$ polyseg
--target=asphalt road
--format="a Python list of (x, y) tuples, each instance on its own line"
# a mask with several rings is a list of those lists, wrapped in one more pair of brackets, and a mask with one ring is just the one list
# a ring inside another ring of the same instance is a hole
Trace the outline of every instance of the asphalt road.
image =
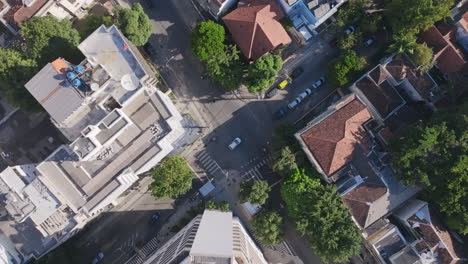
[[(268, 146), (267, 142), (271, 141), (272, 127), (279, 122), (293, 122), (305, 113), (308, 109), (334, 90), (326, 84), (317, 89), (281, 121), (273, 121), (273, 115), (281, 106), (286, 105), (300, 93), (323, 75), (327, 61), (337, 53), (326, 45), (326, 41), (319, 39), (302, 48), (295, 57), (285, 62), (284, 68), (280, 75), (286, 74), (299, 65), (304, 68), (304, 73), (283, 91), (271, 99), (265, 100), (255, 100), (256, 96), (228, 92), (211, 80), (200, 78), (204, 70), (203, 65), (195, 59), (190, 49), (190, 32), (201, 19), (189, 0), (152, 0), (154, 7), (150, 10), (144, 2), (143, 5), (155, 28), (154, 32), (149, 41), (157, 52), (151, 58), (158, 67), (161, 74), (178, 99), (179, 110), (183, 113), (189, 113), (203, 129), (206, 136), (202, 139), (205, 143), (204, 151), (208, 152), (224, 170), (241, 174), (241, 170), (253, 160), (261, 160), (266, 154), (261, 150)], [(103, 214), (100, 219), (88, 227), (88, 231), (80, 233), (68, 243), (73, 248), (79, 248), (76, 258), (69, 263), (83, 263), (90, 262), (92, 257), (103, 251), (106, 256), (102, 263), (123, 263), (134, 251), (134, 247), (140, 247), (158, 233), (161, 224), (174, 211), (172, 207), (164, 202), (156, 201), (148, 194), (143, 193), (122, 208)], [(292, 238), (287, 237), (294, 249), (307, 264), (321, 263), (300, 237)], [(227, 146), (236, 137), (240, 137), (243, 141), (240, 146), (233, 151), (228, 151)], [(158, 224), (150, 224), (151, 217), (157, 209), (163, 216)], [(217, 138), (215, 142), (210, 141), (213, 137)]]
[[(262, 158), (263, 150), (271, 139), (272, 127), (279, 122), (292, 122), (296, 120), (334, 90), (327, 84), (317, 89), (281, 121), (273, 121), (273, 115), (281, 106), (286, 105), (317, 80), (325, 74), (327, 62), (336, 55), (337, 51), (327, 45), (327, 40), (318, 38), (299, 50), (295, 57), (285, 62), (284, 68), (280, 75), (288, 74), (297, 66), (304, 68), (304, 73), (283, 91), (271, 99), (265, 100), (255, 100), (256, 96), (234, 95), (208, 79), (200, 79), (204, 70), (203, 65), (195, 59), (190, 49), (190, 32), (201, 19), (191, 4), (189, 0), (181, 1), (153, 0), (153, 9), (147, 11), (155, 27), (154, 35), (150, 38), (150, 42), (156, 50), (156, 54), (152, 58), (153, 62), (159, 66), (159, 71), (180, 102), (179, 107), (181, 111), (189, 113), (200, 125), (205, 127), (203, 140), (205, 144), (204, 151), (208, 152), (225, 171), (231, 171), (239, 172), (249, 161)], [(291, 242), (293, 247), (300, 247), (295, 250), (306, 263), (321, 263), (311, 252), (309, 248), (298, 238)], [(236, 137), (242, 138), (242, 143), (233, 151), (229, 151), (227, 146)]]

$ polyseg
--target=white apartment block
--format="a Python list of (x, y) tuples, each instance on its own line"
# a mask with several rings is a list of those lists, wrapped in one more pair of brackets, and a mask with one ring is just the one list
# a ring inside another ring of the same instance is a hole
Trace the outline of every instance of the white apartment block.
[(268, 264), (262, 253), (251, 238), (243, 226), (238, 217), (234, 217), (231, 212), (225, 212), (205, 210), (203, 214), (196, 217), (180, 231), (147, 259), (143, 264), (200, 264), (204, 263), (227, 264)]
[(101, 26), (78, 46), (86, 58), (80, 65), (72, 65), (63, 58), (59, 58), (43, 67), (25, 86), (49, 114), (52, 121), (72, 143), (60, 146), (41, 163), (9, 167), (0, 173), (0, 190), (3, 203), (1, 215), (6, 220), (0, 223), (0, 253), (0, 263), (23, 263), (32, 258), (40, 257), (66, 240), (109, 205), (116, 203), (116, 199), (139, 179), (138, 175), (148, 171), (155, 166), (177, 146), (178, 139), (182, 137), (185, 131), (181, 123), (182, 117), (167, 95), (156, 89), (154, 73), (138, 51), (121, 33), (115, 26), (108, 27)]

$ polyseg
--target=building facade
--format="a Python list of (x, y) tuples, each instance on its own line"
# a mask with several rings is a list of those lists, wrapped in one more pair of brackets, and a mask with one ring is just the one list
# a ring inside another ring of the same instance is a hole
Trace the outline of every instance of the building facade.
[(203, 214), (196, 217), (172, 238), (150, 256), (144, 263), (147, 264), (157, 264), (180, 263), (190, 264), (213, 263), (238, 264), (266, 264), (267, 262), (259, 248), (256, 245), (238, 218), (233, 216), (231, 212), (225, 212), (206, 210)]
[[(115, 26), (108, 27), (101, 26), (77, 47), (87, 58), (78, 65), (73, 65), (63, 58), (59, 58), (45, 66), (24, 86), (48, 113), (53, 123), (71, 143), (59, 147), (40, 163), (10, 167), (3, 171), (0, 176), (6, 218), (9, 225), (0, 226), (1, 232), (7, 235), (22, 259), (15, 263), (22, 263), (32, 258), (38, 258), (66, 240), (111, 204), (116, 204), (116, 199), (139, 179), (139, 175), (151, 169), (173, 150), (185, 131), (181, 123), (182, 117), (168, 96), (155, 88), (156, 81), (154, 73), (138, 51), (121, 33)], [(16, 232), (23, 235), (15, 237)]]

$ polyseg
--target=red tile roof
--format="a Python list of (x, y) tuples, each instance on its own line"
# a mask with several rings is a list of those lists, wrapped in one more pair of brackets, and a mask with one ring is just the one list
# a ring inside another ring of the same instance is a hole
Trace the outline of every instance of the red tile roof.
[(462, 27), (466, 30), (468, 31), (468, 12), (466, 12), (460, 20), (459, 22)]
[(245, 57), (255, 60), (259, 58), (268, 52), (281, 45), (290, 43), (291, 39), (278, 20), (284, 17), (284, 13), (276, 2), (267, 0), (245, 1), (246, 5), (240, 6), (222, 18), (231, 33), (235, 42), (237, 43)]
[(365, 105), (360, 102), (356, 97), (353, 100), (346, 104), (341, 105), (337, 110), (318, 123), (309, 128), (304, 132), (300, 136), (325, 173), (329, 178), (335, 172), (351, 161), (354, 149), (358, 144), (366, 150), (370, 141), (367, 133), (362, 125), (372, 117)]
[(437, 65), (439, 69), (445, 73), (449, 73), (461, 71), (461, 70), (464, 66), (466, 63), (463, 57), (456, 49), (456, 48), (451, 45), (448, 45), (439, 55), (437, 58)]
[(352, 190), (347, 193), (343, 196), (344, 201), (350, 210), (351, 213), (355, 219), (362, 228), (366, 227), (367, 221), (369, 214), (369, 210), (373, 202), (380, 198), (387, 193), (388, 190), (383, 183), (379, 184), (375, 184), (371, 182), (366, 181)]
[(444, 39), (443, 35), (439, 32), (435, 26), (431, 26), (427, 31), (423, 32), (420, 36), (421, 40), (425, 42), (429, 47), (431, 47), (435, 56), (447, 45), (447, 41)]
[(49, 0), (35, 0), (32, 5), (28, 6), (24, 6), (22, 0), (7, 0), (8, 4), (10, 5), (10, 9), (7, 13), (3, 15), (3, 17), (11, 27), (12, 26), (14, 29), (19, 30), (19, 25), (34, 16)]
[[(392, 86), (386, 80), (382, 82), (378, 85), (372, 80), (368, 77), (365, 77), (355, 84), (362, 92), (375, 108), (383, 118), (385, 118), (400, 105), (403, 104), (403, 100), (401, 98)], [(371, 77), (375, 70), (370, 73)], [(380, 68), (379, 66), (376, 70)]]
[[(442, 261), (440, 263), (454, 264), (459, 262), (458, 260), (463, 259), (463, 252), (462, 250), (441, 222), (439, 218), (431, 214), (427, 204), (426, 204), (407, 220), (412, 227), (417, 223), (419, 225), (417, 228), (421, 237), (421, 241), (414, 247), (420, 252), (426, 249), (428, 249), (437, 254), (438, 258)], [(428, 212), (429, 216), (426, 215), (422, 212)], [(419, 218), (424, 215), (425, 218)]]
[(464, 65), (466, 62), (462, 52), (455, 47), (452, 42), (455, 40), (456, 30), (455, 26), (443, 22), (439, 22), (434, 26), (433, 26), (426, 31), (422, 33), (420, 37), (428, 46), (432, 48), (434, 53), (434, 57), (436, 61), (437, 66), (442, 72), (447, 73), (457, 72), (463, 69)]

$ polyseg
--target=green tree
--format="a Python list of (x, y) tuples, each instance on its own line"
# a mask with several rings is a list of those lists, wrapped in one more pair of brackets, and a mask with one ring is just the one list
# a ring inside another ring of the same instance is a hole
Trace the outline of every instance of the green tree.
[(256, 216), (253, 222), (252, 221), (253, 232), (256, 238), (260, 240), (263, 245), (276, 245), (282, 242), (283, 238), (281, 227), (283, 223), (283, 219), (277, 212), (264, 210)]
[(248, 72), (248, 76), (246, 80), (246, 85), (250, 93), (258, 92), (262, 91), (271, 86), (272, 86), (279, 70), (281, 70), (282, 66), (282, 60), (280, 56), (276, 55), (268, 55), (263, 57), (256, 60), (253, 64), (249, 65)]
[(394, 0), (388, 1), (385, 7), (385, 16), (391, 27), (394, 35), (410, 37), (413, 37), (422, 31), (426, 30), (437, 21), (449, 16), (450, 14), (450, 8), (455, 4), (453, 0)]
[(282, 123), (273, 127), (272, 134), (272, 139), (274, 151), (279, 151), (285, 147), (288, 147), (294, 152), (300, 149), (300, 147), (297, 141), (294, 136), (294, 132), (295, 133), (297, 129), (291, 124), (287, 123)]
[(24, 58), (21, 53), (13, 49), (0, 48), (0, 91), (3, 97), (11, 104), (22, 109), (24, 111), (29, 113), (32, 112), (39, 112), (44, 110), (24, 86), (34, 75), (38, 69), (37, 64), (34, 60)]
[(50, 16), (38, 17), (34, 17), (22, 24), (21, 25), (21, 34), (25, 41), (26, 57), (37, 61), (39, 68), (61, 56), (66, 56), (67, 59), (73, 63), (79, 63), (83, 58), (83, 56), (77, 48), (80, 38), (78, 31), (72, 27), (71, 21), (65, 20), (58, 20), (55, 16)]
[(293, 171), (298, 168), (296, 162), (295, 156), (294, 154), (288, 146), (286, 146), (279, 151), (275, 152), (273, 156), (272, 169), (278, 173), (280, 175), (284, 177), (287, 176)]
[(425, 43), (421, 44), (417, 44), (411, 57), (412, 60), (418, 65), (420, 65), (420, 69), (424, 72), (427, 72), (431, 67), (432, 69), (434, 59), (433, 58), (433, 53), (432, 49), (428, 47)]
[(227, 45), (222, 52), (215, 54), (208, 59), (206, 68), (209, 76), (213, 79), (217, 81), (225, 88), (229, 90), (233, 90), (238, 89), (241, 84), (244, 68), (242, 64), (239, 59), (239, 51), (235, 45)]
[(369, 3), (370, 3), (370, 0), (351, 0), (346, 3), (338, 10), (337, 21), (337, 25), (341, 27), (342, 27), (350, 23), (354, 20), (360, 20), (365, 14), (364, 6)]
[(255, 205), (262, 205), (265, 203), (269, 196), (269, 191), (271, 190), (266, 181), (263, 181), (258, 180), (254, 181), (245, 181), (241, 183), (239, 194), (239, 199), (240, 197), (241, 202), (248, 202)]
[(380, 15), (375, 15), (373, 16), (364, 16), (360, 23), (362, 31), (366, 32), (375, 33), (377, 30), (380, 23), (382, 19), (382, 16)]
[(357, 31), (350, 34), (342, 34), (338, 39), (338, 47), (341, 49), (346, 50), (351, 49), (358, 45), (362, 42), (362, 33), (358, 31)]
[(193, 174), (191, 170), (188, 166), (187, 162), (184, 157), (178, 156), (174, 156), (164, 159), (159, 167), (154, 168), (151, 173), (153, 180), (150, 186), (153, 196), (157, 198), (176, 198), (181, 195), (186, 193), (190, 190), (192, 186), (192, 182)]
[(219, 202), (217, 202), (213, 200), (209, 200), (205, 205), (205, 208), (209, 210), (219, 210), (223, 212), (227, 212), (230, 211), (229, 207), (229, 203), (225, 201)]
[(82, 40), (86, 38), (98, 28), (102, 25), (104, 25), (108, 27), (112, 25), (113, 23), (113, 18), (110, 16), (106, 15), (88, 14), (81, 20), (79, 22), (81, 30), (79, 30), (80, 35)]
[(331, 83), (339, 87), (347, 84), (350, 80), (351, 75), (363, 69), (366, 64), (364, 57), (360, 57), (354, 51), (350, 50), (346, 50), (336, 59), (332, 60), (328, 65), (327, 76)]
[(401, 36), (397, 36), (393, 38), (393, 43), (388, 46), (387, 52), (399, 54), (406, 53), (413, 54), (415, 49), (417, 45), (416, 40), (416, 38), (412, 37)]
[(114, 21), (117, 26), (128, 39), (134, 44), (138, 46), (144, 45), (148, 40), (151, 35), (153, 30), (153, 26), (150, 21), (149, 18), (139, 3), (134, 3), (131, 8), (126, 8), (120, 7), (116, 8), (115, 13), (115, 19)]
[(348, 261), (350, 257), (357, 255), (360, 251), (361, 236), (359, 230), (354, 223), (350, 216), (347, 208), (343, 203), (340, 195), (336, 192), (336, 188), (332, 185), (322, 185), (318, 179), (313, 179), (300, 170), (296, 170), (287, 180), (283, 181), (281, 188), (281, 196), (285, 202), (288, 210), (288, 214), (296, 219), (296, 227), (299, 232), (307, 237), (310, 242), (315, 253), (326, 262), (343, 262)]
[(393, 165), (397, 172), (397, 176), (407, 184), (420, 184), (426, 187), (425, 192), (427, 197), (445, 214), (448, 226), (464, 234), (468, 234), (468, 129), (468, 103), (456, 109), (445, 111), (438, 111), (428, 122), (419, 122), (410, 128), (399, 138), (392, 143)]
[(206, 61), (216, 55), (225, 51), (224, 41), (225, 39), (225, 31), (223, 26), (214, 22), (210, 20), (201, 23), (196, 26), (192, 33), (191, 38), (191, 44), (192, 50), (196, 57), (201, 61)]

